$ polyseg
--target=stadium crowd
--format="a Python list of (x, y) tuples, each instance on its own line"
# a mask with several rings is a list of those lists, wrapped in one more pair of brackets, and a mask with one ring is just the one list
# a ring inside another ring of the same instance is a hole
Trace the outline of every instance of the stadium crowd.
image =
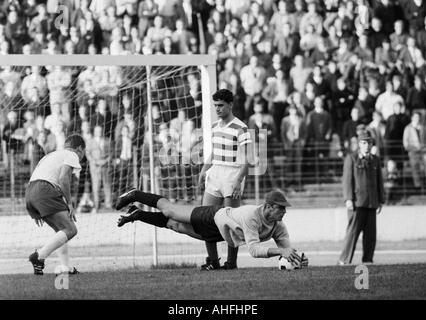
[[(268, 129), (269, 158), (273, 157), (273, 146), (280, 145), (292, 169), (286, 179), (300, 186), (302, 158), (308, 155), (318, 159), (339, 158), (356, 149), (357, 130), (370, 130), (375, 140), (375, 152), (385, 159), (385, 171), (390, 181), (397, 181), (402, 174), (404, 161), (409, 161), (414, 187), (425, 191), (426, 145), (425, 115), (426, 111), (426, 2), (421, 0), (197, 0), (0, 0), (0, 54), (187, 54), (208, 53), (217, 57), (218, 87), (230, 89), (234, 94), (234, 114), (252, 129)], [(3, 142), (3, 161), (7, 164), (7, 153), (22, 142), (28, 159), (35, 148), (41, 147), (45, 153), (61, 147), (67, 133), (78, 131), (90, 140), (87, 157), (92, 168), (92, 186), (96, 195), (102, 180), (105, 186), (105, 206), (111, 206), (111, 176), (105, 170), (109, 161), (116, 163), (122, 176), (128, 176), (132, 160), (132, 145), (144, 146), (135, 130), (143, 130), (143, 114), (133, 107), (139, 103), (132, 95), (120, 90), (126, 82), (126, 73), (117, 67), (77, 68), (18, 68), (2, 67), (0, 74), (0, 122)], [(175, 112), (167, 120), (161, 116), (164, 106), (160, 104), (154, 106), (158, 143), (173, 144), (169, 137), (191, 136), (192, 129), (201, 126), (187, 114)], [(189, 92), (195, 106), (200, 106), (199, 78), (188, 76)], [(118, 153), (109, 158), (109, 141), (116, 141)], [(317, 168), (326, 175), (328, 167), (325, 163)], [(21, 106), (18, 112), (10, 106)]]

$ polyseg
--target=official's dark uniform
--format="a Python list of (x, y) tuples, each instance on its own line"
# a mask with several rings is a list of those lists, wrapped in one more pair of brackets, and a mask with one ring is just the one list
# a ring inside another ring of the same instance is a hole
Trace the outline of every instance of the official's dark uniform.
[(344, 247), (339, 260), (344, 263), (351, 263), (356, 245), (360, 232), (363, 232), (363, 251), (362, 262), (373, 262), (373, 258), (376, 242), (376, 209), (384, 203), (383, 182), (380, 160), (379, 157), (370, 154), (364, 157), (359, 153), (347, 155), (344, 163), (343, 178), (343, 183), (344, 201), (352, 200), (354, 205), (354, 210), (348, 210), (348, 224)]

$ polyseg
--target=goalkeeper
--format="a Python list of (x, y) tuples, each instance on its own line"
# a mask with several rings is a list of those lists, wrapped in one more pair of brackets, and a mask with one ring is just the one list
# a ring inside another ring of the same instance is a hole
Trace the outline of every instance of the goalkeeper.
[[(119, 197), (116, 206), (117, 211), (134, 202), (138, 202), (160, 210), (162, 212), (149, 212), (141, 210), (134, 205), (130, 206), (127, 215), (122, 215), (117, 222), (119, 227), (129, 222), (133, 222), (137, 220), (159, 227), (171, 229), (177, 232), (182, 233), (203, 241), (226, 241), (229, 246), (238, 247), (244, 244), (248, 245), (250, 255), (256, 258), (267, 258), (277, 256), (283, 256), (297, 267), (307, 266), (309, 261), (305, 258), (302, 262), (301, 258), (291, 246), (287, 229), (282, 220), (286, 212), (286, 207), (291, 206), (281, 191), (272, 191), (266, 194), (264, 202), (261, 206), (251, 205), (246, 205), (236, 208), (217, 206), (201, 206), (193, 208), (173, 204), (162, 196), (133, 189)], [(273, 238), (278, 247), (266, 247), (259, 244), (272, 238)]]

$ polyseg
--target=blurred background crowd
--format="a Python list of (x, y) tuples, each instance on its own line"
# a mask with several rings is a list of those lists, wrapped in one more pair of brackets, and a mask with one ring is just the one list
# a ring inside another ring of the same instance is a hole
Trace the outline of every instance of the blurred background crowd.
[[(267, 129), (269, 167), (266, 176), (268, 186), (278, 186), (279, 177), (283, 178), (285, 188), (292, 185), (297, 189), (303, 189), (305, 168), (314, 167), (317, 183), (329, 181), (341, 172), (341, 159), (349, 152), (356, 152), (358, 131), (369, 130), (375, 139), (374, 152), (382, 157), (389, 189), (401, 183), (411, 183), (413, 192), (426, 193), (426, 135), (425, 125), (426, 103), (426, 5), (424, 0), (119, 0), (0, 0), (0, 55), (13, 54), (191, 54), (206, 53), (217, 56), (217, 87), (230, 89), (234, 94), (234, 114), (254, 130)], [(136, 108), (143, 98), (121, 90), (129, 77), (128, 72), (117, 67), (71, 68), (64, 67), (19, 69), (2, 66), (0, 74), (0, 122), (3, 143), (2, 158), (7, 167), (7, 153), (22, 141), (40, 141), (45, 152), (60, 148), (67, 133), (79, 131), (97, 141), (93, 145), (94, 152), (88, 154), (89, 163), (98, 156), (101, 169), (107, 161), (130, 163), (132, 158), (131, 145), (143, 146), (143, 134), (135, 134), (135, 130), (143, 130), (143, 112)], [(186, 72), (181, 81), (185, 84), (184, 94), (177, 89), (172, 92), (172, 98), (189, 97), (192, 113), (178, 112), (180, 105), (188, 106), (186, 98), (172, 106), (159, 103), (154, 106), (157, 122), (156, 141), (171, 144), (170, 136), (191, 135), (192, 130), (200, 126), (199, 120), (201, 101), (199, 77)], [(97, 192), (101, 181), (108, 186), (110, 174), (95, 174), (99, 181), (91, 182)], [(110, 141), (119, 142), (112, 160), (107, 158)], [(285, 170), (277, 170), (277, 159), (285, 159)], [(106, 208), (111, 205), (111, 195), (109, 191), (104, 194)], [(21, 105), (19, 113), (9, 107)], [(197, 144), (194, 140), (186, 147), (191, 148)], [(266, 138), (259, 134), (257, 141)], [(32, 134), (38, 128), (37, 138)]]

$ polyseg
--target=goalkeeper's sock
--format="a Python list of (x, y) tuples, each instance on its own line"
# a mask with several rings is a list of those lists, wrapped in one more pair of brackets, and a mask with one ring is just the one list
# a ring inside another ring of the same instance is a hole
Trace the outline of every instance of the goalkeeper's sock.
[(152, 212), (140, 210), (133, 212), (132, 215), (134, 219), (162, 228), (166, 228), (169, 218), (168, 218), (161, 212)]
[(218, 258), (217, 243), (215, 242), (208, 242), (206, 241), (205, 243), (208, 256), (211, 260), (217, 261), (220, 259)]
[(134, 200), (141, 203), (154, 208), (157, 208), (157, 204), (160, 199), (165, 197), (160, 195), (149, 193), (144, 192), (139, 190), (135, 190), (133, 196)]
[(236, 266), (237, 264), (238, 251), (238, 247), (235, 248), (231, 246), (228, 246), (227, 257), (227, 263), (232, 266)]
[(39, 256), (39, 259), (45, 259), (54, 251), (65, 244), (68, 240), (66, 233), (64, 231), (60, 230), (51, 238), (48, 241), (38, 252)]

